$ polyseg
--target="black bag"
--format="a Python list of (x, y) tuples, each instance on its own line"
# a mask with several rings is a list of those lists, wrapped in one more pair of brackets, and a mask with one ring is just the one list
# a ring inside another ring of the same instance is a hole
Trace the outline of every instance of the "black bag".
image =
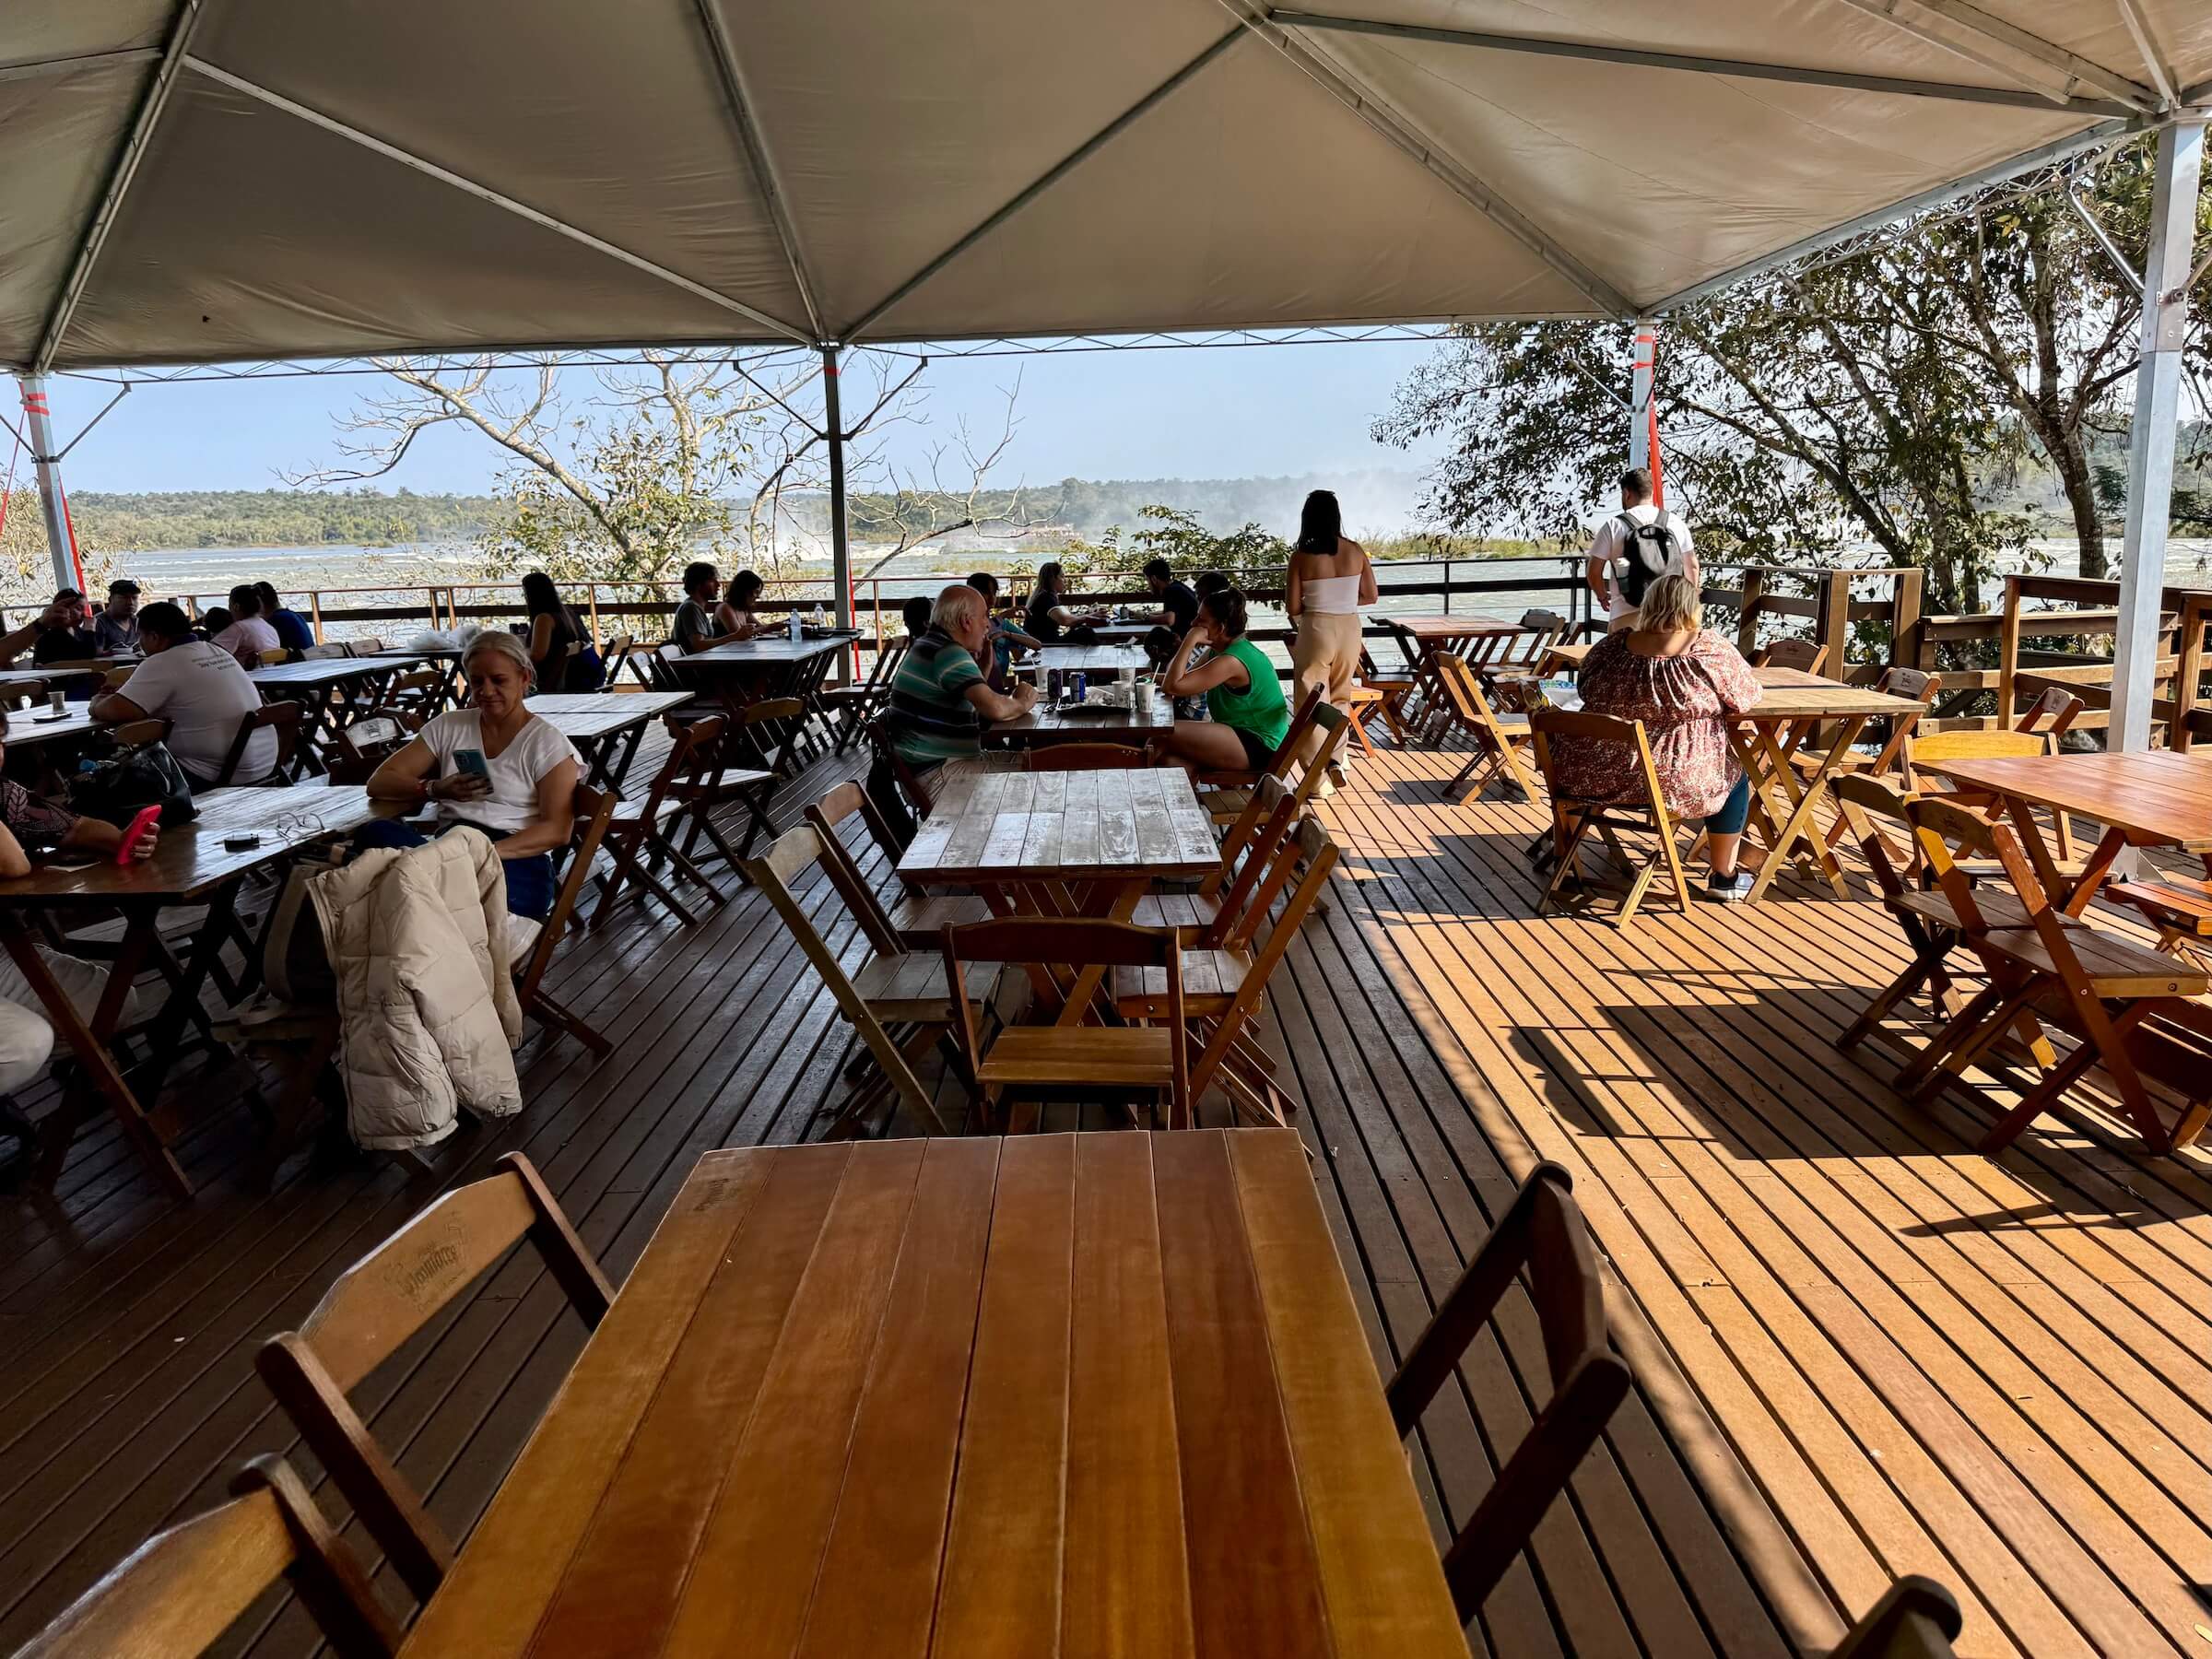
[(1660, 510), (1649, 524), (1640, 524), (1626, 511), (1617, 516), (1620, 550), (1615, 564), (1621, 597), (1632, 606), (1640, 605), (1648, 584), (1678, 565), (1678, 551), (1666, 512)]
[(78, 814), (125, 828), (141, 808), (158, 805), (162, 808), (160, 822), (164, 829), (192, 821), (196, 817), (190, 784), (172, 753), (159, 740), (125, 747), (107, 737), (104, 755), (95, 747), (67, 786), (69, 806)]

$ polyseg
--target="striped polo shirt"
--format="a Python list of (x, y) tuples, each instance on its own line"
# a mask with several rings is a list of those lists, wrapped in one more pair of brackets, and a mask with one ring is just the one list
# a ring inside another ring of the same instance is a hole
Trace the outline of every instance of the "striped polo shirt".
[(971, 654), (935, 625), (925, 630), (903, 657), (890, 685), (887, 722), (897, 754), (911, 765), (926, 768), (951, 759), (977, 756), (981, 751), (981, 720), (965, 693), (985, 678)]

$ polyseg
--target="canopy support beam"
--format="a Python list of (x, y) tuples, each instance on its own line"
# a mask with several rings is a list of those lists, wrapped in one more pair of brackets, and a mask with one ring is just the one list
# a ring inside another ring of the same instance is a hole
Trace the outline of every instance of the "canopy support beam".
[(945, 267), (1121, 134), (1243, 37), (1241, 26), (1223, 34), (1017, 194), (870, 308), (846, 333), (847, 340), (854, 340)]
[(824, 333), (817, 286), (802, 252), (789, 207), (746, 89), (734, 47), (714, 0), (697, 0), (698, 14), (710, 43), (735, 128), (757, 186), (762, 195), (784, 253), (811, 331), (818, 337)]
[(2116, 751), (2147, 748), (2159, 637), (2183, 353), (2188, 320), (2186, 281), (2193, 253), (2206, 129), (2201, 119), (2166, 125), (2158, 134), (2139, 343), (2136, 396), (2130, 433), (2129, 479), (2108, 747)]
[[(1628, 46), (1570, 41), (1277, 10), (1271, 14), (1276, 25), (1312, 31), (1352, 33), (1529, 54), (2011, 107), (2046, 109), (2053, 104), (2049, 94), (2023, 88), (1992, 88), (1667, 53)], [(2062, 107), (2090, 114), (2124, 117), (2136, 112), (2136, 105), (2107, 100), (2065, 98)]]
[(1908, 6), (1943, 18), (1976, 37), (2065, 75), (2067, 85), (2048, 94), (2056, 101), (2070, 97), (2075, 84), (2089, 87), (2148, 113), (2160, 108), (2159, 98), (2149, 88), (1994, 16), (1963, 0), (1843, 0), (1851, 6), (1918, 38), (2003, 73), (2018, 74), (2001, 62), (1985, 56), (1958, 41), (1898, 14), (1900, 6)]
[(1243, 26), (1265, 40), (1369, 124), (1497, 226), (1509, 233), (1613, 318), (1629, 319), (1640, 313), (1636, 306), (1465, 166), (1425, 135), (1372, 88), (1275, 22), (1271, 12), (1246, 0), (1219, 0), (1225, 7), (1243, 19)]
[(194, 73), (276, 110), (293, 116), (378, 155), (570, 240), (765, 328), (782, 337), (811, 347), (816, 342), (806, 331), (507, 195), (188, 53), (182, 61)]
[(147, 149), (147, 143), (176, 83), (202, 14), (201, 0), (181, 0), (158, 65), (146, 88), (129, 130), (79, 242), (67, 275), (48, 314), (32, 363), (32, 372), (41, 378), (49, 372), (117, 214)]
[(43, 77), (83, 68), (100, 68), (157, 61), (164, 54), (159, 49), (147, 47), (126, 49), (0, 65), (0, 83)]
[(43, 375), (29, 374), (18, 377), (26, 430), (39, 484), (43, 522), (56, 590), (76, 587), (77, 581), (73, 538), (59, 468), (60, 455), (54, 451), (46, 379)]
[[(852, 570), (847, 521), (847, 492), (845, 444), (848, 434), (842, 425), (840, 375), (841, 348), (838, 343), (826, 342), (821, 345), (826, 435), (829, 461), (829, 494), (835, 620), (838, 627), (846, 628), (853, 625)], [(850, 664), (850, 653), (841, 653), (841, 661)]]

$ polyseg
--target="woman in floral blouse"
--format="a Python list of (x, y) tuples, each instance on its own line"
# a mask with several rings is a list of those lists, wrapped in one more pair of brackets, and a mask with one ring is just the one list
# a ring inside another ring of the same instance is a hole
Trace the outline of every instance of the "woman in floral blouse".
[[(1748, 782), (1727, 744), (1728, 720), (1758, 703), (1761, 692), (1757, 677), (1734, 645), (1702, 627), (1699, 589), (1686, 574), (1667, 574), (1650, 584), (1632, 629), (1609, 635), (1592, 648), (1579, 673), (1583, 709), (1644, 724), (1667, 813), (1679, 820), (1702, 820), (1709, 836), (1712, 870), (1707, 896), (1727, 903), (1748, 895), (1754, 877), (1736, 865), (1749, 802)], [(1551, 745), (1558, 788), (1570, 798), (1606, 803), (1641, 800), (1643, 787), (1635, 753), (1619, 744), (1561, 737)]]

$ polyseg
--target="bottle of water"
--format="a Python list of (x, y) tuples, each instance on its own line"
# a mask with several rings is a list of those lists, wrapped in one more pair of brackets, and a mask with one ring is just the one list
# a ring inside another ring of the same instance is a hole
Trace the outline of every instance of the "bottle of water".
[(800, 614), (795, 607), (789, 613), (788, 623), (789, 639), (794, 644), (800, 642), (803, 637), (803, 627)]

